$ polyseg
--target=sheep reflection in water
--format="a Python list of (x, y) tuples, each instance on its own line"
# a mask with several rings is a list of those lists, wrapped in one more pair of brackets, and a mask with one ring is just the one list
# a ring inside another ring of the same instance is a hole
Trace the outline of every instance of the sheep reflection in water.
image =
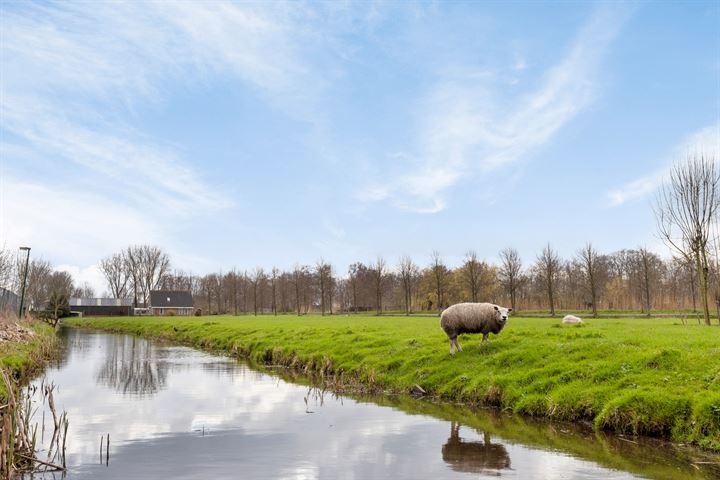
[(450, 436), (442, 448), (443, 459), (455, 471), (487, 474), (500, 476), (501, 470), (510, 468), (510, 460), (509, 455), (504, 445), (490, 442), (490, 436), (484, 432), (484, 441), (465, 441), (460, 436), (460, 424), (452, 421)]

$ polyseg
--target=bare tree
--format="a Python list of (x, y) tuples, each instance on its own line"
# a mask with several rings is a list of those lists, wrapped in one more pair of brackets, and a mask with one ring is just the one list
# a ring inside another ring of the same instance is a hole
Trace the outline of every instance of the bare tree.
[(307, 271), (307, 267), (296, 264), (293, 270), (292, 275), (291, 282), (294, 288), (294, 294), (296, 306), (297, 316), (301, 315), (301, 309), (302, 293), (305, 289), (304, 283)]
[(600, 270), (599, 272), (600, 265), (599, 254), (589, 241), (578, 253), (578, 260), (584, 275), (586, 289), (590, 295), (591, 301), (591, 305), (593, 317), (597, 317), (597, 307), (598, 293)]
[(127, 261), (123, 250), (110, 256), (100, 261), (100, 269), (104, 276), (110, 289), (110, 293), (113, 298), (124, 298), (128, 295), (129, 271)]
[(163, 281), (165, 276), (170, 272), (170, 260), (168, 255), (158, 247), (146, 245), (137, 245), (127, 247), (123, 253), (125, 261), (126, 274), (130, 283), (129, 286), (133, 293), (135, 307), (140, 303), (147, 307), (149, 301), (150, 291), (157, 289)]
[(506, 248), (500, 252), (501, 265), (498, 273), (503, 287), (508, 293), (510, 297), (512, 311), (517, 311), (517, 294), (523, 280), (522, 275), (522, 262), (519, 254), (517, 250), (513, 248)]
[(12, 284), (14, 280), (16, 259), (11, 250), (3, 248), (0, 248), (0, 287), (10, 290), (12, 288)]
[(166, 290), (185, 290), (192, 291), (195, 278), (192, 274), (187, 273), (180, 270), (176, 270), (163, 276), (161, 281), (158, 286), (159, 289)]
[(447, 286), (449, 270), (442, 260), (439, 252), (435, 250), (431, 254), (431, 262), (430, 267), (433, 277), (438, 311), (441, 312), (445, 305), (445, 293), (447, 289)]
[(238, 315), (239, 304), (240, 284), (239, 277), (235, 269), (233, 269), (224, 276), (223, 281), (224, 288), (228, 303), (230, 304), (234, 315)]
[(10, 309), (14, 310), (18, 308), (13, 301), (14, 296), (12, 291), (16, 280), (15, 270), (16, 266), (16, 255), (13, 255), (13, 251), (4, 248), (0, 248), (0, 313)]
[(382, 295), (385, 277), (387, 273), (385, 260), (379, 255), (372, 269), (372, 273), (373, 275), (377, 315), (382, 315)]
[(470, 294), (470, 298), (472, 302), (478, 302), (480, 297), (484, 266), (483, 262), (479, 261), (476, 251), (470, 250), (466, 254), (462, 269), (462, 278)]
[(271, 283), (271, 294), (272, 298), (271, 301), (271, 308), (274, 315), (277, 316), (278, 311), (277, 306), (277, 286), (279, 279), (280, 271), (277, 267), (273, 267), (271, 271), (270, 281)]
[(250, 279), (252, 285), (253, 295), (253, 305), (254, 315), (257, 316), (259, 307), (262, 310), (262, 292), (265, 280), (265, 273), (263, 269), (259, 267), (256, 267)]
[(356, 314), (358, 310), (358, 293), (359, 273), (363, 265), (359, 262), (349, 265), (348, 270), (348, 281), (349, 281), (352, 305), (352, 308)]
[[(221, 280), (221, 276), (216, 273), (212, 273), (204, 276), (200, 279), (200, 292), (205, 301), (207, 308), (207, 314), (211, 314), (215, 313), (218, 314), (222, 313), (221, 298), (221, 290), (220, 286)], [(216, 308), (217, 309), (213, 310), (213, 299), (215, 300)]]
[(655, 254), (649, 251), (644, 247), (637, 249), (638, 257), (638, 271), (640, 290), (640, 295), (644, 313), (650, 315), (653, 300), (652, 295), (652, 288), (657, 283), (660, 272), (663, 267), (662, 260)]
[(419, 274), (419, 268), (410, 257), (404, 256), (400, 258), (399, 266), (400, 278), (403, 291), (403, 297), (406, 315), (409, 316), (412, 305), (412, 295), (413, 287)]
[(123, 257), (125, 260), (125, 266), (133, 295), (133, 306), (138, 307), (140, 303), (140, 298), (143, 293), (142, 288), (142, 264), (140, 248), (136, 246), (129, 246), (124, 251)]
[(334, 314), (333, 313), (333, 302), (337, 285), (336, 280), (334, 274), (334, 270), (331, 264), (328, 263), (328, 267), (326, 273), (327, 279), (326, 277), (327, 285), (326, 289), (327, 299), (327, 304), (330, 315)]
[(214, 275), (214, 281), (212, 285), (214, 292), (218, 305), (218, 314), (226, 314), (228, 311), (228, 304), (227, 302), (228, 298), (226, 294), (225, 275), (220, 271)]
[[(27, 275), (25, 295), (28, 302), (29, 309), (41, 309), (48, 300), (51, 293), (48, 288), (48, 281), (52, 273), (52, 269), (51, 264), (47, 261), (40, 258), (38, 259), (31, 259), (27, 268)], [(21, 285), (25, 274), (25, 263), (23, 259), (18, 259), (18, 265), (15, 270), (18, 276), (17, 285)]]
[(277, 287), (278, 301), (276, 310), (279, 312), (286, 313), (288, 310), (288, 294), (289, 276), (288, 272), (280, 271), (278, 275), (277, 282)]
[(675, 261), (680, 267), (682, 275), (686, 281), (684, 283), (688, 286), (689, 294), (691, 300), (692, 310), (693, 314), (697, 312), (697, 285), (698, 277), (694, 262), (683, 257), (681, 258), (676, 258)]
[(671, 169), (668, 180), (662, 185), (656, 200), (655, 211), (660, 236), (667, 245), (689, 262), (694, 263), (699, 280), (700, 300), (706, 325), (710, 325), (710, 317), (708, 301), (709, 268), (708, 253), (711, 229), (714, 223), (718, 221), (718, 208), (720, 208), (720, 175), (715, 158), (699, 154), (688, 156), (685, 162), (675, 164)]
[(720, 325), (720, 231), (719, 233), (720, 227), (717, 222), (713, 225), (715, 230), (712, 237), (711, 246), (711, 269), (714, 279), (714, 297), (718, 322)]
[(557, 283), (557, 279), (561, 268), (561, 262), (557, 252), (554, 251), (549, 242), (538, 257), (536, 266), (538, 273), (543, 280), (549, 303), (550, 315), (555, 317), (555, 287)]
[(45, 290), (46, 301), (53, 293), (67, 297), (70, 297), (74, 290), (74, 283), (71, 274), (65, 271), (54, 271), (47, 276)]
[(158, 247), (145, 245), (140, 248), (141, 270), (142, 274), (141, 277), (145, 299), (145, 303), (147, 304), (151, 290), (156, 290), (162, 281), (165, 275), (169, 274), (170, 268), (170, 261), (169, 256)]
[(332, 273), (332, 266), (322, 258), (316, 262), (316, 274), (318, 282), (320, 297), (321, 315), (324, 315), (326, 310), (326, 301), (330, 285)]

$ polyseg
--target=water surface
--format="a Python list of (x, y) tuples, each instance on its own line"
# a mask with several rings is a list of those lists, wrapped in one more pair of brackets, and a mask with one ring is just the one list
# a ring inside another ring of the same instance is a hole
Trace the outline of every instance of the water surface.
[[(67, 411), (70, 421), (67, 442), (68, 477), (72, 479), (168, 479), (247, 478), (257, 479), (492, 478), (500, 477), (532, 479), (720, 478), (716, 456), (664, 443), (608, 435), (566, 425), (531, 422), (497, 413), (398, 397), (363, 399), (336, 396), (292, 382), (288, 374), (276, 375), (256, 371), (242, 362), (184, 347), (154, 342), (137, 337), (64, 327), (60, 331), (66, 346), (61, 360), (37, 380), (57, 384), (55, 396), (58, 409)], [(109, 458), (100, 454), (100, 437), (110, 434)], [(39, 421), (42, 417), (42, 408), (34, 416)]]

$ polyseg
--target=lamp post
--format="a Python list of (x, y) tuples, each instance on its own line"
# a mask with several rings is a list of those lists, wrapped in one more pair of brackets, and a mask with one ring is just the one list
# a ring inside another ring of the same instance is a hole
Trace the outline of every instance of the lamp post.
[(26, 284), (28, 272), (29, 263), (30, 247), (20, 247), (21, 252), (22, 250), (27, 252), (24, 272), (21, 293), (19, 312), (19, 318), (22, 318), (23, 312)]

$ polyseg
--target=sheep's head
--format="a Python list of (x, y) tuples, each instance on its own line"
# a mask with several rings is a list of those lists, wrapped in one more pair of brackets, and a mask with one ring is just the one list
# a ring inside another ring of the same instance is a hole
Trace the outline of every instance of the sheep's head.
[(509, 313), (512, 312), (512, 308), (507, 308), (495, 306), (494, 307), (496, 315), (496, 319), (499, 323), (503, 324), (507, 321)]

